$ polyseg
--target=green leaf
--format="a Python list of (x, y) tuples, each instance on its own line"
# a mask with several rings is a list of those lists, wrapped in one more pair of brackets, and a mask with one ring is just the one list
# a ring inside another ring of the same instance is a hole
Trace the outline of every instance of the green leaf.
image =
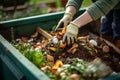
[(43, 55), (41, 51), (33, 51), (32, 56), (33, 63), (38, 67), (40, 67), (44, 64), (46, 60), (45, 61), (45, 56)]
[(55, 32), (56, 26), (55, 24), (52, 28), (52, 31)]

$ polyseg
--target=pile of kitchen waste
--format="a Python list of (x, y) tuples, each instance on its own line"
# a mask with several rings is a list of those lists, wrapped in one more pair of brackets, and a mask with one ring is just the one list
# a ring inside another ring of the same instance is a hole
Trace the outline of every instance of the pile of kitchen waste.
[(96, 80), (100, 78), (102, 78), (111, 74), (114, 72), (115, 73), (120, 72), (120, 55), (115, 52), (115, 50), (98, 37), (93, 37), (86, 32), (80, 33), (75, 44), (74, 42), (73, 44), (68, 46), (65, 42), (63, 45), (62, 40), (62, 38), (65, 32), (65, 30), (63, 27), (62, 31), (55, 32), (53, 31), (48, 31), (46, 32), (53, 36), (51, 37), (53, 38), (46, 38), (37, 31), (33, 34), (29, 36), (23, 36), (20, 38), (16, 38), (16, 40), (12, 43), (15, 48), (19, 50), (22, 54), (34, 64), (47, 75), (50, 79), (55, 80)]

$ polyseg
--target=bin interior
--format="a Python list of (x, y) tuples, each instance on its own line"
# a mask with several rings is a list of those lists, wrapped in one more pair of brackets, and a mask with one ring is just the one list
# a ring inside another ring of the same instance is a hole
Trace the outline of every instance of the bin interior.
[[(43, 80), (49, 80), (49, 78), (43, 73), (37, 68), (23, 56), (9, 43), (10, 41), (11, 43), (12, 39), (18, 38), (22, 36), (29, 36), (35, 32), (36, 27), (41, 27), (43, 29), (51, 31), (53, 26), (56, 26), (58, 22), (61, 18), (63, 16), (64, 12), (56, 12), (58, 13), (53, 13), (49, 14), (41, 15), (34, 16), (23, 18), (12, 20), (0, 22), (0, 25), (4, 27), (9, 33), (10, 38), (6, 38), (8, 37), (5, 35), (6, 39), (5, 37), (6, 41), (1, 35), (0, 37), (3, 39), (0, 39), (1, 43), (0, 41), (0, 49), (1, 47), (0, 52), (1, 52), (0, 55), (5, 56), (3, 57), (8, 57), (15, 65), (15, 66), (19, 68), (18, 71), (21, 70), (19, 74), (20, 75), (21, 73), (22, 78), (26, 77), (28, 77), (24, 79), (33, 80), (33, 79), (35, 80), (39, 79), (41, 80), (45, 79)], [(85, 9), (81, 9), (76, 15), (75, 17), (76, 17), (81, 14), (85, 11)], [(4, 46), (4, 43), (8, 43), (6, 44)], [(21, 58), (21, 60), (18, 59)], [(37, 74), (35, 73), (38, 72)], [(18, 76), (17, 78), (19, 78)], [(7, 49), (9, 50), (6, 50)]]

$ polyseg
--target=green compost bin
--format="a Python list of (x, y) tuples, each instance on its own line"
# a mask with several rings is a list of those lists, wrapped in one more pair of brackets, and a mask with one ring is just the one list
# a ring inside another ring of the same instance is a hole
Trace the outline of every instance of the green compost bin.
[[(4, 27), (3, 31), (4, 30), (10, 31), (8, 32), (4, 32), (4, 34), (0, 34), (0, 64), (0, 76), (2, 76), (0, 80), (51, 80), (45, 74), (26, 58), (16, 49), (12, 46), (10, 42), (15, 38), (21, 36), (26, 35), (26, 36), (31, 34), (34, 33), (35, 28), (37, 27), (41, 27), (43, 29), (47, 30), (51, 30), (53, 26), (57, 25), (58, 22), (62, 17), (64, 13), (64, 11), (60, 12), (52, 13), (47, 14), (34, 16), (28, 17), (17, 19), (6, 21), (0, 22), (0, 27)], [(76, 15), (76, 16), (79, 15), (85, 11), (85, 9), (81, 9)], [(7, 37), (5, 38), (3, 35), (5, 35), (5, 33)], [(10, 39), (6, 39), (9, 37), (10, 37)]]

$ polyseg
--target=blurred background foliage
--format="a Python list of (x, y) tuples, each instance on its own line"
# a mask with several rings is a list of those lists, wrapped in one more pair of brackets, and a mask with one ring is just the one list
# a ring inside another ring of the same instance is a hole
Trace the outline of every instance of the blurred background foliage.
[[(65, 6), (68, 0), (0, 0), (0, 21), (2, 21), (14, 19), (25, 17), (31, 16), (44, 14), (49, 13), (55, 12), (62, 11), (65, 9)], [(92, 3), (91, 0), (83, 0), (83, 2), (82, 7), (86, 7), (90, 5)], [(24, 12), (24, 16), (23, 14)]]

